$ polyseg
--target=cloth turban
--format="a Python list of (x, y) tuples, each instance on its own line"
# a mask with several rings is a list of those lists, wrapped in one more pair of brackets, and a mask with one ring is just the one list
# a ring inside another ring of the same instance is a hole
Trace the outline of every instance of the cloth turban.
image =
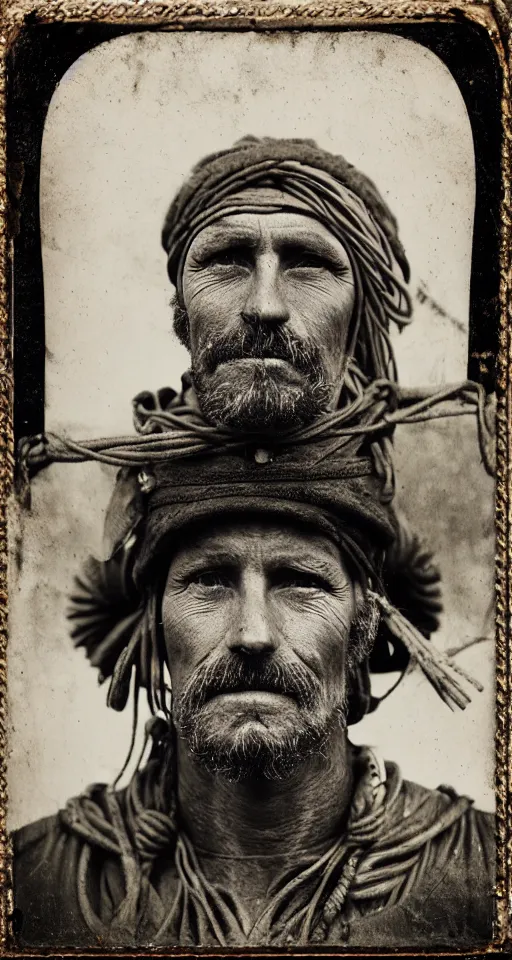
[[(207, 457), (154, 466), (150, 473), (142, 471), (142, 486), (147, 490), (145, 515), (141, 530), (140, 545), (134, 564), (134, 579), (141, 585), (154, 574), (155, 564), (166, 549), (170, 555), (191, 524), (230, 519), (242, 520), (248, 514), (258, 513), (275, 521), (294, 521), (316, 527), (343, 548), (350, 550), (368, 571), (372, 559), (394, 541), (396, 524), (392, 507), (379, 499), (380, 480), (374, 474), (371, 459), (363, 457), (347, 459), (340, 452), (331, 456), (328, 461), (314, 462), (323, 454), (322, 445), (318, 444), (314, 450), (302, 447), (282, 450), (275, 459), (260, 463), (256, 458), (267, 452), (259, 450), (242, 453), (222, 453), (213, 458)], [(109, 526), (113, 519), (113, 513), (125, 510), (122, 496), (111, 504)]]
[[(196, 165), (190, 177), (177, 194), (168, 211), (162, 231), (162, 243), (169, 256), (169, 275), (177, 285), (180, 264), (193, 238), (207, 223), (226, 215), (237, 204), (231, 199), (251, 187), (248, 202), (258, 207), (257, 187), (276, 183), (288, 197), (289, 209), (305, 210), (330, 226), (328, 210), (322, 210), (322, 199), (328, 199), (328, 190), (339, 191), (339, 198), (357, 206), (363, 216), (371, 217), (387, 241), (407, 281), (409, 277), (409, 268), (403, 247), (399, 239), (396, 220), (372, 181), (341, 156), (336, 156), (320, 148), (312, 140), (245, 137), (229, 149), (209, 155)], [(303, 191), (298, 190), (302, 180)]]

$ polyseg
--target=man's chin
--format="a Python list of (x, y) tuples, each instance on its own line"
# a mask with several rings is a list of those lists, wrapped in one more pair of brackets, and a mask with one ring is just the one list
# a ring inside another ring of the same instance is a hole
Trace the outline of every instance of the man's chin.
[(293, 700), (286, 696), (248, 694), (218, 697), (208, 703), (182, 731), (182, 735), (195, 759), (210, 772), (234, 781), (253, 779), (283, 779), (293, 774), (301, 764), (324, 745), (327, 735), (327, 726), (304, 717)]
[(325, 383), (311, 383), (306, 376), (285, 361), (274, 359), (263, 360), (250, 358), (223, 363), (210, 375), (194, 375), (195, 386), (203, 413), (214, 423), (249, 432), (290, 429), (311, 422), (328, 406), (329, 391)]
[(225, 380), (231, 379), (233, 384), (239, 388), (241, 380), (249, 390), (251, 385), (258, 381), (265, 382), (269, 381), (282, 388), (288, 385), (304, 385), (304, 375), (288, 362), (277, 358), (243, 358), (241, 359), (228, 361), (219, 365), (214, 373)]

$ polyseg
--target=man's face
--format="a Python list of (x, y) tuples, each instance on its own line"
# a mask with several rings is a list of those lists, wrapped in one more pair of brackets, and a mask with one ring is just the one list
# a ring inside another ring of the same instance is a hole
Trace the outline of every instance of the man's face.
[(230, 215), (205, 228), (192, 243), (185, 262), (183, 277), (183, 304), (188, 320), (193, 379), (204, 414), (215, 422), (247, 430), (283, 429), (305, 423), (336, 403), (343, 376), (348, 334), (355, 301), (354, 275), (345, 247), (320, 223), (308, 216), (295, 213)]
[(183, 737), (192, 753), (211, 771), (236, 779), (252, 776), (283, 777), (310, 755), (321, 749), (333, 731), (339, 736), (345, 717), (348, 636), (355, 613), (357, 590), (351, 582), (336, 546), (321, 535), (298, 528), (256, 521), (219, 525), (190, 540), (172, 559), (162, 600), (162, 620), (172, 683), (175, 719), (179, 735)]

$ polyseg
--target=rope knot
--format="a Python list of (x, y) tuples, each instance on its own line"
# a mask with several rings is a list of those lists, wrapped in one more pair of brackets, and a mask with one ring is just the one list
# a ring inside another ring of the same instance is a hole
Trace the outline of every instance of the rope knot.
[[(398, 409), (399, 405), (398, 384), (388, 379), (379, 378), (372, 383), (369, 389), (373, 394), (375, 401), (385, 401), (390, 413)], [(386, 414), (384, 414), (382, 419), (386, 419)]]
[(176, 826), (173, 819), (167, 815), (154, 809), (144, 809), (136, 818), (134, 839), (136, 849), (142, 860), (153, 860), (158, 856), (174, 848), (176, 837)]

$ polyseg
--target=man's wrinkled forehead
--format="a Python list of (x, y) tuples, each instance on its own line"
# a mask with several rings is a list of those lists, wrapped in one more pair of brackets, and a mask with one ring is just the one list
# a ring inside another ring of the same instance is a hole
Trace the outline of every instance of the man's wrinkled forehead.
[(299, 245), (315, 250), (319, 253), (343, 255), (345, 250), (341, 242), (321, 223), (312, 216), (292, 211), (274, 212), (256, 212), (227, 215), (204, 228), (193, 240), (187, 256), (195, 259), (226, 246), (241, 245), (257, 249), (262, 245), (268, 244), (276, 251), (290, 244)]
[(198, 560), (202, 563), (239, 564), (252, 560), (265, 565), (276, 565), (288, 562), (301, 563), (304, 567), (317, 570), (330, 568), (334, 571), (345, 570), (338, 545), (324, 533), (309, 525), (286, 521), (278, 523), (275, 518), (255, 518), (221, 521), (213, 521), (205, 528), (191, 530), (182, 541), (170, 561), (171, 569), (196, 564)]

